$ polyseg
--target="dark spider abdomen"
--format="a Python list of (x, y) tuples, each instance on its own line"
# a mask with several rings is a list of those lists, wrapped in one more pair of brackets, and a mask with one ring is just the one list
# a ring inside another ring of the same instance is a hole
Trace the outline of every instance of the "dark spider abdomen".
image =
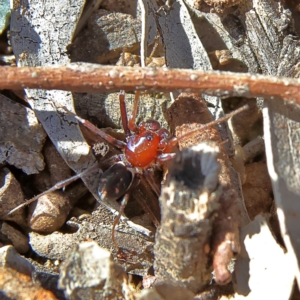
[(121, 163), (116, 163), (104, 172), (101, 177), (98, 189), (98, 193), (101, 199), (112, 200), (117, 200), (125, 194), (132, 182), (133, 177), (131, 172)]

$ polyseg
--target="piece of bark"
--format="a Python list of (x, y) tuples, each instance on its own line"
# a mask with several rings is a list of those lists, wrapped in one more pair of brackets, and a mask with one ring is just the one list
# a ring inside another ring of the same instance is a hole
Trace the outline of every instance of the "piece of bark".
[(28, 276), (33, 276), (34, 272), (34, 268), (31, 263), (30, 263), (23, 257), (18, 254), (13, 246), (9, 245), (10, 246), (1, 247), (0, 250), (0, 265), (1, 267), (5, 267), (13, 269), (18, 272), (24, 274)]
[[(296, 266), (295, 271), (295, 275), (299, 285), (300, 279), (300, 248), (298, 219), (299, 211), (299, 200), (300, 190), (298, 177), (299, 171), (298, 152), (300, 119), (299, 121), (299, 105), (292, 104), (277, 97), (265, 100), (263, 112), (264, 120), (264, 128), (267, 162), (269, 173), (273, 184), (274, 194), (281, 231), (288, 253)], [(294, 32), (291, 12), (285, 9), (280, 2), (266, 0), (262, 1), (255, 1), (251, 4), (245, 1), (245, 22), (250, 43), (259, 63), (263, 73), (280, 76), (298, 77), (299, 46), (299, 42), (298, 38), (294, 36)]]
[(131, 15), (115, 12), (111, 12), (101, 9), (94, 12), (88, 21), (87, 28), (81, 32), (70, 47), (70, 56), (72, 61), (76, 62), (80, 61), (105, 64), (106, 63), (116, 62), (123, 50), (124, 46), (130, 51), (137, 51), (139, 48), (139, 44), (141, 32), (140, 29), (141, 25), (139, 19), (135, 19)]
[(131, 299), (127, 294), (130, 290), (127, 284), (127, 276), (119, 265), (114, 262), (110, 253), (110, 252), (100, 247), (94, 242), (86, 242), (78, 245), (71, 251), (69, 252), (66, 260), (62, 264), (60, 270), (59, 288), (64, 289), (66, 297), (73, 299), (78, 297), (81, 298), (85, 295), (93, 299)]
[[(218, 216), (214, 223), (212, 246), (213, 244), (214, 259), (213, 263), (216, 276), (216, 282), (220, 284), (228, 283), (231, 279), (231, 275), (227, 268), (230, 261), (239, 251), (239, 226), (249, 223), (249, 218), (245, 209), (241, 191), (239, 190), (240, 184), (235, 172), (231, 166), (230, 162), (225, 149), (221, 146), (221, 154), (218, 161), (221, 165), (221, 170), (219, 180), (223, 190), (219, 203), (221, 208), (218, 212)], [(201, 127), (201, 124), (205, 124), (213, 120), (210, 113), (207, 109), (205, 102), (196, 94), (182, 94), (168, 110), (169, 116), (169, 120), (172, 128), (176, 129), (176, 137), (195, 129)], [(179, 147), (184, 148), (206, 141), (213, 141), (221, 145), (222, 140), (216, 128), (211, 127), (190, 136), (179, 142)]]
[[(241, 14), (238, 9), (229, 12), (223, 15), (200, 12), (194, 9), (195, 16), (192, 18), (196, 29), (201, 38), (204, 46), (208, 52), (216, 50), (227, 49), (232, 53), (232, 57), (236, 60), (236, 64), (230, 64), (228, 71), (241, 72), (249, 72), (254, 74), (259, 72), (259, 66), (254, 53), (249, 44), (244, 21)], [(208, 34), (201, 34), (205, 32)]]
[(35, 174), (44, 169), (44, 160), (41, 153), (46, 137), (45, 132), (35, 116), (32, 110), (0, 94), (0, 163), (5, 161), (11, 165), (23, 170), (26, 174)]
[[(152, 4), (152, 13), (155, 17), (157, 27), (164, 43), (166, 64), (170, 68), (186, 68), (202, 70), (211, 70), (213, 69), (208, 55), (198, 35), (193, 23), (189, 12), (183, 0), (176, 0), (171, 3), (169, 7), (158, 7), (158, 5)], [(220, 98), (203, 94), (202, 96), (209, 105), (209, 109), (215, 119), (216, 119), (224, 115)], [(229, 141), (225, 146), (229, 156), (233, 156), (234, 152), (232, 144), (232, 138), (227, 126), (227, 124), (218, 124), (218, 128), (223, 139)]]
[[(221, 152), (219, 160), (221, 166), (221, 170), (219, 180), (223, 190), (220, 200), (220, 207), (217, 218), (214, 223), (213, 236), (213, 247), (214, 257), (213, 264), (216, 276), (217, 283), (222, 284), (228, 283), (231, 279), (231, 275), (228, 270), (228, 266), (231, 260), (239, 250), (239, 226), (249, 223), (249, 219), (243, 203), (241, 191), (239, 189), (239, 182), (233, 169), (229, 161), (227, 154), (222, 146), (220, 146)], [(211, 114), (208, 110), (204, 101), (196, 94), (182, 94), (168, 110), (168, 118), (172, 128), (176, 131), (176, 136), (179, 136), (194, 129), (199, 128), (201, 124), (205, 124), (212, 120)], [(222, 140), (216, 128), (211, 127), (190, 136), (179, 142), (179, 147), (184, 148), (206, 141), (213, 141), (221, 145)]]
[(71, 170), (62, 158), (54, 146), (50, 141), (47, 141), (43, 150), (44, 155), (46, 164), (47, 164), (47, 170), (49, 171), (50, 175), (50, 180), (51, 186), (55, 185), (57, 183), (70, 177), (71, 177)]
[(64, 191), (58, 191), (50, 192), (40, 197), (33, 203), (30, 206), (28, 218), (28, 224), (32, 231), (48, 234), (60, 229), (64, 225), (67, 218), (71, 210), (75, 205), (80, 198), (84, 196), (87, 192), (86, 188), (82, 182), (76, 184), (69, 187)]
[(8, 214), (12, 209), (23, 203), (24, 203), (25, 199), (21, 187), (19, 183), (11, 172), (6, 168), (0, 169), (0, 180), (1, 184), (0, 191), (0, 219), (3, 220), (12, 221), (20, 225), (26, 226), (26, 222), (25, 211), (24, 207), (20, 209), (9, 215)]
[(246, 165), (245, 168), (246, 183), (242, 185), (245, 204), (250, 218), (253, 220), (257, 215), (265, 213), (270, 213), (273, 202), (272, 195), (273, 192), (270, 178), (268, 172), (267, 167), (265, 162), (254, 162), (254, 163)]
[(71, 206), (69, 198), (63, 192), (57, 191), (55, 192), (51, 192), (47, 194), (42, 196), (34, 203), (34, 207), (31, 207), (31, 210), (29, 218), (29, 225), (31, 229), (36, 232), (45, 233), (51, 233), (63, 226), (72, 207)]
[(181, 152), (177, 152), (176, 156), (170, 164), (168, 171), (166, 180), (163, 186), (160, 198), (160, 203), (162, 216), (161, 223), (156, 234), (156, 240), (154, 249), (155, 257), (154, 269), (157, 281), (165, 280), (170, 281), (195, 293), (201, 291), (205, 285), (211, 281), (211, 276), (212, 268), (209, 264), (210, 243), (213, 225), (219, 205), (219, 199), (221, 192), (221, 187), (219, 184), (219, 175), (221, 166), (217, 160), (219, 155), (219, 149), (216, 144), (207, 142), (189, 148), (185, 148)]
[(79, 20), (76, 27), (76, 31), (74, 33), (73, 38), (74, 40), (77, 36), (82, 30), (86, 25), (89, 19), (94, 12), (98, 10), (103, 0), (92, 0), (86, 3), (86, 4)]
[[(32, 0), (25, 3), (14, 3), (12, 8), (11, 27), (11, 39), (13, 50), (17, 58), (18, 66), (28, 66), (63, 65), (69, 62), (66, 50), (67, 45), (70, 44), (75, 27), (83, 6), (83, 1), (79, 0), (70, 1), (59, 1), (41, 4), (39, 1)], [(90, 149), (84, 140), (76, 122), (73, 117), (62, 114), (58, 115), (58, 110), (50, 99), (59, 99), (60, 103), (66, 106), (73, 111), (72, 97), (69, 92), (33, 90), (26, 90), (27, 97), (37, 116), (55, 146), (68, 165), (74, 170), (80, 172), (95, 162)], [(44, 18), (45, 14), (50, 15), (54, 23)], [(66, 25), (65, 20), (68, 15), (72, 21)], [(21, 17), (25, 10), (28, 15), (26, 19)], [(88, 183), (86, 179), (86, 184), (91, 187), (93, 183)]]
[(1, 228), (1, 233), (5, 235), (10, 240), (12, 244), (18, 252), (22, 254), (28, 252), (29, 248), (30, 249), (29, 245), (29, 241), (28, 236), (24, 234), (20, 231), (12, 226), (6, 222), (3, 222)]

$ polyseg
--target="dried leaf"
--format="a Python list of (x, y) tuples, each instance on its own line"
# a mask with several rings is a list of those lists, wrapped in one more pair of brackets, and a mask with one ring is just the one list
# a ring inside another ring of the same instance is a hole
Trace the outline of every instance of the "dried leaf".
[(289, 300), (294, 284), (294, 278), (295, 266), (291, 258), (275, 240), (264, 217), (259, 215), (250, 223), (241, 229), (241, 240), (244, 242), (241, 253), (236, 262), (235, 271), (235, 277), (236, 281), (235, 288), (236, 292), (235, 299), (276, 299)]

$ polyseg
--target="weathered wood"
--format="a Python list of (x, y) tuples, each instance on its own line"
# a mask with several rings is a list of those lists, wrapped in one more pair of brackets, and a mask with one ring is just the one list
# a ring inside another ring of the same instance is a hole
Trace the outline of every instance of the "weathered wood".
[(209, 260), (210, 242), (215, 214), (219, 206), (219, 199), (221, 192), (221, 188), (218, 177), (220, 172), (221, 166), (217, 160), (219, 155), (219, 150), (218, 145), (212, 142), (207, 144), (203, 143), (193, 147), (185, 149), (177, 153), (176, 157), (170, 166), (165, 184), (164, 184), (160, 198), (160, 202), (162, 214), (161, 226), (159, 228), (156, 235), (155, 252), (155, 262), (154, 264), (155, 274), (158, 280), (169, 280), (196, 293), (200, 291), (207, 284), (211, 281), (211, 276), (212, 268), (209, 264)]

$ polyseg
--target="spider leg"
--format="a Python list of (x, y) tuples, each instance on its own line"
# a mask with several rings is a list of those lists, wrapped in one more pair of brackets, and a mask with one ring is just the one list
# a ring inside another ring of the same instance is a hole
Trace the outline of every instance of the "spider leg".
[(54, 186), (47, 190), (39, 194), (27, 201), (16, 207), (10, 211), (7, 215), (9, 215), (21, 208), (30, 204), (40, 198), (40, 197), (49, 193), (65, 187), (83, 176), (88, 173), (97, 168), (99, 168), (98, 164), (94, 164), (94, 165), (88, 168), (84, 171), (78, 174), (67, 179), (61, 181), (55, 184)]
[(116, 227), (119, 223), (121, 216), (122, 215), (127, 204), (131, 193), (127, 192), (122, 199), (120, 207), (120, 209), (117, 216), (114, 220), (112, 230), (112, 241), (114, 244), (117, 250), (119, 250), (119, 247), (115, 239), (115, 229)]
[(136, 125), (136, 118), (138, 110), (139, 102), (140, 92), (138, 91), (135, 92), (134, 104), (133, 108), (132, 113), (129, 120), (128, 126), (130, 130), (136, 132), (138, 131), (138, 127)]
[(101, 130), (94, 125), (90, 122), (89, 121), (82, 118), (77, 115), (69, 110), (64, 106), (60, 105), (57, 101), (53, 100), (52, 100), (54, 104), (66, 111), (69, 114), (73, 116), (82, 124), (87, 128), (104, 139), (108, 142), (115, 146), (117, 148), (122, 149), (127, 145), (124, 142), (117, 139)]
[(144, 174), (148, 184), (150, 185), (152, 190), (153, 190), (157, 197), (157, 199), (160, 195), (160, 189), (155, 181), (153, 177), (154, 176), (154, 172), (153, 169), (146, 169), (145, 171), (144, 169)]
[(120, 109), (122, 124), (124, 131), (127, 137), (128, 136), (131, 134), (128, 124), (128, 121), (126, 108), (125, 99), (125, 91), (123, 90), (121, 90), (119, 94), (119, 99)]
[(134, 187), (139, 183), (139, 179), (134, 169), (130, 169), (130, 171), (132, 174), (133, 175), (131, 183), (121, 201), (120, 208), (117, 216), (114, 220), (112, 228), (112, 241), (119, 252), (119, 248), (120, 249), (115, 239), (115, 229), (117, 225), (118, 225), (122, 215), (129, 200), (131, 195), (131, 193)]
[[(138, 201), (144, 212), (148, 214), (155, 227), (158, 227), (160, 222), (160, 208), (157, 199), (156, 193), (160, 194), (159, 193), (157, 188), (153, 189), (151, 184), (148, 179), (147, 176), (140, 176), (139, 180), (140, 184), (139, 188), (135, 190), (136, 195), (138, 195)], [(152, 177), (153, 184), (156, 184), (153, 179)]]
[(130, 118), (128, 122), (126, 107), (125, 100), (125, 91), (121, 89), (119, 97), (120, 107), (120, 108), (122, 123), (123, 128), (126, 135), (126, 136), (130, 136), (131, 135), (131, 131), (136, 132), (138, 131), (138, 128), (135, 123), (136, 121), (136, 117), (138, 109), (140, 92), (136, 90), (135, 96), (133, 109)]

